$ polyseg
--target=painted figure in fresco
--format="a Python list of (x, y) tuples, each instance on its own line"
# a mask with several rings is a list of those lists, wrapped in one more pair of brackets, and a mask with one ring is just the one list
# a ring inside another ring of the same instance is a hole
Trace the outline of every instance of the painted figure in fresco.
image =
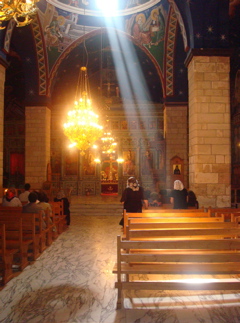
[(124, 158), (125, 160), (123, 166), (123, 175), (135, 175), (135, 160), (134, 153), (130, 150), (128, 150), (126, 158)]
[(142, 13), (141, 13), (136, 16), (134, 25), (133, 26), (132, 34), (135, 39), (142, 45), (147, 45), (151, 43), (151, 36), (150, 31), (146, 29), (145, 25), (146, 21), (146, 18), (144, 14)]
[(164, 18), (161, 12), (160, 8), (156, 8), (152, 10), (151, 14), (151, 18), (152, 20), (150, 28), (151, 34), (151, 44), (157, 46), (164, 38), (165, 26), (164, 22)]
[(152, 173), (153, 167), (153, 158), (152, 154), (148, 149), (143, 157), (142, 170), (142, 174), (145, 175), (150, 175)]
[(58, 47), (59, 43), (63, 41), (63, 37), (60, 31), (60, 28), (59, 21), (58, 21), (60, 18), (57, 13), (55, 13), (52, 20), (50, 24), (46, 26), (45, 30), (46, 40), (46, 44), (49, 51), (51, 51), (51, 47)]
[(60, 153), (58, 152), (52, 152), (51, 159), (51, 165), (52, 173), (56, 174), (60, 174), (61, 172), (61, 160)]
[(176, 175), (180, 175), (181, 174), (180, 169), (178, 165), (176, 165), (174, 169), (174, 174)]
[(65, 159), (65, 175), (77, 175), (78, 171), (78, 153), (75, 149), (74, 151), (67, 151), (67, 153)]
[(87, 175), (95, 175), (95, 166), (94, 159), (93, 155), (89, 152), (87, 152), (87, 153), (84, 157), (84, 174)]

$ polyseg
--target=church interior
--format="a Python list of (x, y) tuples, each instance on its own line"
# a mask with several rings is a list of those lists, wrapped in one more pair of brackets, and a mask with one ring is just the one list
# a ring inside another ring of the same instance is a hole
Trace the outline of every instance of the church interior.
[[(112, 18), (106, 17), (93, 1), (79, 1), (71, 2), (63, 1), (39, 1), (37, 14), (32, 16), (31, 24), (17, 28), (14, 19), (1, 23), (5, 28), (1, 30), (2, 94), (2, 152), (1, 163), (3, 188), (14, 186), (20, 190), (27, 181), (37, 190), (45, 184), (50, 186), (54, 194), (57, 189), (71, 190), (72, 195), (82, 195), (121, 194), (129, 176), (136, 176), (143, 187), (162, 191), (166, 195), (171, 188), (176, 177), (183, 181), (185, 187), (194, 191), (198, 197), (201, 206), (225, 207), (239, 202), (239, 137), (238, 133), (239, 93), (239, 7), (238, 1), (201, 1), (158, 1), (154, 0), (124, 1), (119, 2), (116, 15)], [(111, 133), (117, 144), (114, 153), (103, 154), (101, 147), (96, 151), (91, 147), (83, 152), (75, 147), (69, 148), (71, 141), (64, 133), (64, 124), (76, 98), (80, 71), (84, 65), (87, 69), (87, 81), (89, 85), (93, 109), (99, 116), (99, 121), (105, 131)], [(182, 174), (174, 174), (174, 165), (179, 165)]]
[[(0, 2), (0, 163), (1, 201), (7, 188), (15, 187), (20, 193), (29, 182), (32, 190), (44, 190), (52, 201), (59, 190), (64, 190), (71, 201), (72, 223), (39, 258), (0, 290), (0, 322), (72, 322), (96, 323), (145, 322), (183, 323), (206, 322), (240, 322), (239, 293), (168, 293), (157, 291), (147, 302), (152, 304), (150, 310), (137, 292), (125, 304), (125, 310), (116, 311), (116, 291), (113, 286), (116, 277), (110, 272), (116, 259), (116, 236), (122, 233), (118, 224), (122, 214), (120, 199), (129, 177), (135, 176), (144, 190), (161, 193), (162, 203), (169, 204), (174, 181), (181, 180), (185, 188), (196, 194), (200, 208), (238, 208), (240, 204), (240, 0), (121, 0), (117, 1), (77, 0), (40, 0), (34, 2), (38, 10), (29, 16), (6, 16), (6, 8)], [(90, 212), (103, 204), (105, 212), (94, 215)], [(92, 111), (90, 118), (80, 122), (87, 109)], [(72, 257), (67, 248), (72, 248), (76, 254)]]

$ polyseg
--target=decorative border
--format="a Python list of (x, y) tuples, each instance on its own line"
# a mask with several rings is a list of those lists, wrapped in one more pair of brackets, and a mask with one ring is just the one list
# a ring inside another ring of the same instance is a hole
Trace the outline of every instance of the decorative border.
[(173, 9), (171, 8), (170, 7), (169, 14), (169, 28), (167, 28), (168, 31), (166, 39), (167, 39), (166, 46), (165, 66), (165, 70), (166, 90), (166, 94), (167, 96), (171, 96), (175, 93), (173, 93), (173, 88), (174, 68), (174, 57), (175, 49), (176, 35), (178, 22), (177, 17)]
[(47, 93), (47, 81), (46, 83), (47, 77), (47, 68), (46, 70), (47, 63), (45, 55), (44, 48), (45, 47), (43, 43), (41, 29), (39, 28), (40, 24), (38, 20), (37, 16), (35, 16), (31, 24), (34, 36), (35, 41), (37, 58), (39, 75), (39, 95), (46, 95)]

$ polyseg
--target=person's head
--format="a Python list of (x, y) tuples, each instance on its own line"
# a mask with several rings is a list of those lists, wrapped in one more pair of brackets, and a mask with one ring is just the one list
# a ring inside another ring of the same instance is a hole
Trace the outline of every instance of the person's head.
[(127, 182), (127, 186), (130, 187), (138, 187), (139, 185), (137, 179), (135, 177), (131, 177), (129, 178), (128, 178)]
[(38, 197), (37, 193), (33, 192), (32, 192), (28, 195), (28, 199), (30, 203), (36, 203), (37, 199), (38, 199)]
[(16, 197), (16, 192), (15, 188), (9, 188), (6, 193), (6, 196), (8, 199), (12, 199), (15, 195)]
[(59, 192), (57, 194), (57, 199), (61, 200), (61, 199), (65, 197), (65, 195), (64, 190), (59, 190)]
[(24, 188), (25, 191), (29, 191), (31, 186), (30, 185), (29, 183), (25, 183)]
[(177, 190), (181, 191), (185, 188), (184, 187), (183, 183), (179, 180), (175, 180), (174, 183), (174, 189)]
[(38, 198), (36, 198), (40, 201), (38, 202), (48, 202), (48, 198), (45, 192), (41, 191), (40, 190), (37, 194)]

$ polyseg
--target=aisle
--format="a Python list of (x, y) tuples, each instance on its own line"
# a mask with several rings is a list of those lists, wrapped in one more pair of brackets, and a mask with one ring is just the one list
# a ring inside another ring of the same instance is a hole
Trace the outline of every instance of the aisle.
[[(160, 291), (156, 292), (157, 299), (145, 298), (135, 298), (141, 294), (137, 292), (134, 298), (126, 301), (125, 305), (128, 309), (115, 311), (117, 293), (114, 287), (116, 277), (111, 273), (116, 257), (116, 236), (122, 232), (118, 224), (120, 218), (112, 216), (73, 216), (70, 228), (59, 237), (41, 256), (33, 265), (29, 266), (17, 277), (10, 281), (0, 293), (0, 323), (73, 323), (77, 322), (86, 323), (180, 323), (211, 322), (216, 323), (220, 322), (233, 323), (240, 322), (240, 295), (235, 294), (205, 295), (199, 296), (195, 293), (172, 292)], [(145, 310), (144, 305), (146, 300), (148, 304), (152, 303), (152, 309)], [(132, 309), (138, 306), (143, 309)]]

